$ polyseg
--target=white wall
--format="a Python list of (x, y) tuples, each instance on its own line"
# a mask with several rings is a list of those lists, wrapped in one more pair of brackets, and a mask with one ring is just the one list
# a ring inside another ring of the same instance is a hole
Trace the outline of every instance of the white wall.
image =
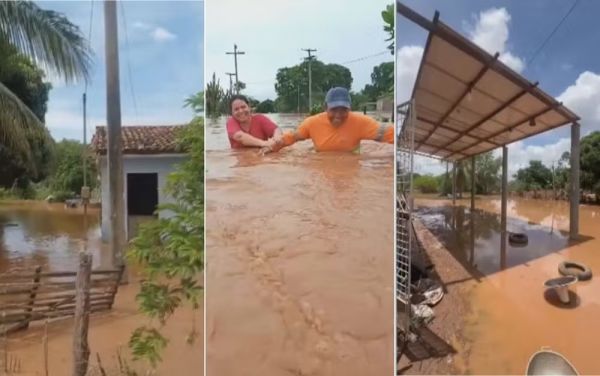
[[(136, 155), (124, 154), (123, 159), (124, 207), (127, 216), (127, 173), (158, 173), (158, 190), (159, 188), (158, 201), (159, 205), (165, 203), (174, 201), (171, 197), (165, 194), (164, 190), (168, 175), (175, 170), (175, 165), (184, 161), (186, 156), (181, 154), (177, 155), (173, 154), (166, 155)], [(107, 167), (107, 156), (101, 156), (99, 160), (102, 203), (102, 219), (101, 228), (103, 241), (108, 241), (110, 233), (110, 212), (109, 189), (109, 183)], [(161, 218), (170, 216), (168, 212), (162, 212), (158, 214)], [(127, 227), (127, 217), (125, 221)]]

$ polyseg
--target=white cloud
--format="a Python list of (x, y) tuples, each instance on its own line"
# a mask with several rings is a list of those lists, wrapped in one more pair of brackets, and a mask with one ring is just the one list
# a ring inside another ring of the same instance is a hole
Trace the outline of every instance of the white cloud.
[(600, 130), (600, 98), (600, 75), (589, 71), (585, 71), (579, 75), (574, 84), (566, 88), (556, 99), (564, 103), (563, 104), (580, 116), (582, 127), (582, 136), (594, 130)]
[[(516, 142), (508, 146), (508, 166), (509, 180), (511, 180), (516, 172), (521, 168), (529, 167), (529, 162), (533, 160), (539, 160), (545, 165), (549, 167), (556, 165), (562, 154), (566, 151), (570, 151), (570, 138), (561, 138), (555, 143), (543, 145), (526, 145), (521, 141)], [(502, 152), (501, 149), (497, 149), (493, 152), (496, 157), (501, 156)]]
[(396, 53), (396, 57), (397, 61), (396, 66), (396, 96), (399, 103), (403, 102), (410, 99), (418, 71), (418, 70), (424, 49), (420, 46), (402, 46)]
[(511, 19), (510, 15), (505, 8), (491, 8), (480, 13), (473, 30), (469, 31), (469, 36), (472, 41), (491, 54), (500, 53), (499, 59), (517, 72), (521, 72), (525, 65), (523, 60), (510, 52), (507, 45), (509, 34), (508, 25)]
[(156, 27), (150, 34), (155, 41), (158, 42), (163, 42), (175, 39), (176, 37), (177, 36), (166, 29), (161, 27)]

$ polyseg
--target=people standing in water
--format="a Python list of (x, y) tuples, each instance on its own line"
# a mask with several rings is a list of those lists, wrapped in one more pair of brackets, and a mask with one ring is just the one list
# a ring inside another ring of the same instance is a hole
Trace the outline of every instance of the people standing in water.
[(226, 127), (231, 148), (235, 149), (249, 147), (269, 148), (282, 141), (282, 133), (278, 126), (267, 117), (261, 114), (253, 114), (247, 98), (242, 95), (233, 95), (230, 101), (231, 116), (226, 123)]
[(394, 125), (389, 126), (381, 125), (374, 119), (363, 114), (351, 112), (351, 103), (349, 91), (342, 87), (334, 87), (326, 93), (325, 105), (326, 111), (307, 118), (302, 122), (295, 132), (286, 132), (280, 140), (272, 144), (263, 147), (262, 152), (267, 153), (278, 150), (302, 140), (311, 139), (317, 151), (339, 151), (360, 152), (360, 140), (371, 140), (394, 144)]

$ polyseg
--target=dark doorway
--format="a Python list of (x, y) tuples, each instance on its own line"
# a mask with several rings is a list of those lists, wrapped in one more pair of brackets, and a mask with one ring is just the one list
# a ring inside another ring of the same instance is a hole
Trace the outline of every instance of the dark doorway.
[(127, 173), (127, 201), (128, 215), (153, 215), (158, 203), (158, 173)]

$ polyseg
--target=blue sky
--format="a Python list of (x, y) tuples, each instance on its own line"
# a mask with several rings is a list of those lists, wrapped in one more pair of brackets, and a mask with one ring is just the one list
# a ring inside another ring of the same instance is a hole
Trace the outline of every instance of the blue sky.
[[(120, 56), (121, 108), (123, 125), (170, 124), (183, 123), (192, 119), (192, 111), (182, 108), (185, 98), (203, 89), (203, 59), (204, 7), (203, 2), (177, 2), (127, 1), (118, 4)], [(52, 80), (54, 87), (51, 91), (46, 118), (46, 124), (55, 139), (69, 138), (81, 140), (83, 132), (82, 103), (83, 83), (69, 86)], [(106, 124), (103, 2), (94, 0), (91, 43), (94, 53), (93, 73), (87, 96), (88, 128), (88, 142), (96, 125)], [(66, 2), (43, 1), (37, 3), (41, 8), (54, 10), (64, 14), (88, 36), (92, 3), (88, 1)]]
[[(209, 0), (206, 4), (206, 63), (207, 81), (211, 79), (213, 71), (224, 87), (229, 87), (227, 72), (234, 72), (233, 56), (224, 53), (233, 50), (234, 43), (247, 54), (238, 57), (239, 79), (248, 85), (244, 93), (261, 100), (275, 99), (275, 79), (278, 68), (299, 64), (306, 55), (302, 48), (315, 48), (317, 58), (326, 63), (340, 63), (350, 69), (353, 79), (352, 89), (358, 91), (371, 81), (370, 76), (374, 66), (387, 61), (393, 61), (393, 57), (387, 50), (386, 34), (383, 30), (384, 23), (381, 18), (381, 12), (392, 0), (360, 0), (356, 1), (338, 0), (254, 0), (250, 1), (232, 0)], [(345, 63), (355, 59), (376, 54), (380, 55), (355, 62)]]
[[(597, 16), (600, 12), (600, 2), (589, 0), (580, 0), (572, 12), (534, 60), (530, 62), (532, 56), (572, 6), (575, 0), (531, 0), (527, 1), (513, 0), (450, 1), (436, 0), (405, 0), (405, 4), (429, 19), (433, 18), (435, 9), (439, 11), (441, 20), (479, 44), (490, 53), (499, 51), (509, 65), (531, 81), (539, 81), (542, 89), (559, 99), (582, 118), (582, 136), (594, 130), (600, 130), (600, 53), (596, 47), (600, 37), (600, 28), (594, 27), (598, 24)], [(397, 64), (397, 87), (399, 97), (407, 96), (412, 87), (418, 64), (427, 36), (425, 31), (405, 18), (398, 15), (397, 24), (398, 59)], [(509, 174), (513, 173), (519, 168), (528, 164), (529, 160), (538, 159), (549, 165), (570, 147), (570, 130), (566, 127), (509, 145)], [(439, 162), (419, 157), (416, 165), (421, 171), (439, 173), (444, 168)]]

